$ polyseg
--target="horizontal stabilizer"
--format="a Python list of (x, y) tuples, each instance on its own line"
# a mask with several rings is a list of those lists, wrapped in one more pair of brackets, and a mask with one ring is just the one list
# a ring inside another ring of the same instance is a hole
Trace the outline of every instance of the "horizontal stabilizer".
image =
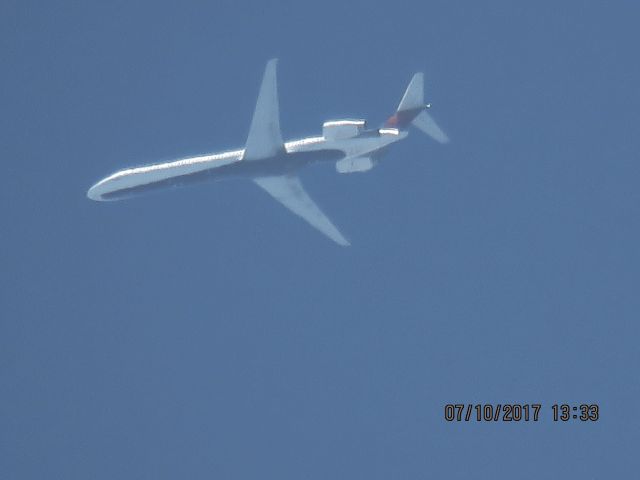
[(447, 143), (451, 140), (437, 124), (431, 115), (426, 112), (427, 111), (423, 111), (413, 119), (411, 123), (417, 128), (421, 130), (429, 136), (435, 140), (440, 143)]
[(277, 59), (272, 59), (267, 63), (259, 93), (247, 140), (243, 157), (244, 160), (258, 160), (273, 157), (285, 151), (280, 128), (276, 70), (277, 64)]
[(273, 176), (254, 178), (255, 183), (295, 214), (301, 217), (332, 240), (342, 246), (349, 246), (350, 244), (308, 195), (304, 189), (298, 177), (288, 175), (286, 176)]

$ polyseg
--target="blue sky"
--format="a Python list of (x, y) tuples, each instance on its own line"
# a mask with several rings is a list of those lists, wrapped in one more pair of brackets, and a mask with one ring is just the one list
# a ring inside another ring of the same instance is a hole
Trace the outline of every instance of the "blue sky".
[[(639, 427), (633, 407), (640, 398), (638, 376), (639, 179), (637, 21), (640, 10), (634, 3), (402, 2), (387, 4), (293, 1), (268, 8), (260, 2), (160, 2), (58, 3), (5, 1), (0, 7), (1, 99), (0, 282), (0, 478), (561, 478), (630, 477), (638, 468)], [(97, 204), (86, 199), (86, 189), (98, 179), (125, 166), (241, 146), (245, 140), (265, 60), (278, 56), (282, 127), (285, 138), (318, 133), (324, 120), (360, 116), (375, 125), (391, 114), (413, 72), (424, 71), (433, 113), (453, 140), (444, 148), (415, 131), (367, 175), (337, 175), (331, 166), (314, 167), (301, 175), (309, 192), (353, 242), (347, 250), (335, 246), (247, 182), (222, 182), (117, 203)], [(442, 416), (445, 403), (543, 403), (538, 423), (446, 423)], [(552, 403), (599, 403), (602, 417), (597, 423), (553, 423)]]

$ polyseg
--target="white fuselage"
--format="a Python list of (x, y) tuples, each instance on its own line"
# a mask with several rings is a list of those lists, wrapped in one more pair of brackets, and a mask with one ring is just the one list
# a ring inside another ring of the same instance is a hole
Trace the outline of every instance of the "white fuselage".
[(115, 200), (165, 187), (187, 184), (204, 180), (212, 180), (232, 176), (238, 176), (251, 178), (285, 174), (317, 161), (337, 161), (345, 159), (370, 156), (407, 136), (407, 132), (392, 128), (383, 128), (376, 130), (367, 130), (352, 138), (328, 139), (323, 136), (309, 137), (284, 143), (285, 153), (276, 157), (257, 160), (243, 160), (244, 149), (186, 158), (168, 162), (123, 169), (101, 180), (91, 187), (86, 195), (92, 200)]

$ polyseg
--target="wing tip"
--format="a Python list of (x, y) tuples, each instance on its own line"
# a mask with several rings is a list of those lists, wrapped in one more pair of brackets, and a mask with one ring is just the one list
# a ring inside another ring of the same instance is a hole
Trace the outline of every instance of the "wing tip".
[(329, 231), (323, 231), (323, 233), (337, 244), (343, 247), (350, 247), (351, 243), (330, 220), (327, 219), (331, 228)]
[(339, 240), (334, 240), (337, 244), (343, 247), (349, 247), (351, 246), (351, 242), (343, 237)]

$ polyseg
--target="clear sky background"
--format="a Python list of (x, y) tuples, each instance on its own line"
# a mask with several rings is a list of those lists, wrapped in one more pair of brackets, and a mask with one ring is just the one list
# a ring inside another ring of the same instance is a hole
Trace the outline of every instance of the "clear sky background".
[[(633, 478), (640, 467), (639, 368), (640, 119), (639, 10), (636, 2), (283, 2), (268, 8), (265, 2), (36, 2), (5, 0), (0, 4), (0, 220), (0, 479), (196, 479)], [(115, 170), (131, 165), (243, 146), (265, 61), (278, 56), (282, 125), (285, 138), (319, 133), (323, 120), (345, 117), (366, 118), (375, 126), (393, 112), (413, 72), (424, 71), (433, 113), (453, 140), (443, 147), (416, 131), (370, 173), (339, 176), (330, 164), (303, 172), (306, 188), (354, 244), (348, 249), (337, 247), (246, 181), (216, 183), (103, 205), (86, 199), (87, 187)], [(538, 423), (446, 423), (442, 406), (453, 403), (543, 403)], [(602, 417), (597, 423), (553, 423), (552, 403), (599, 403)]]

